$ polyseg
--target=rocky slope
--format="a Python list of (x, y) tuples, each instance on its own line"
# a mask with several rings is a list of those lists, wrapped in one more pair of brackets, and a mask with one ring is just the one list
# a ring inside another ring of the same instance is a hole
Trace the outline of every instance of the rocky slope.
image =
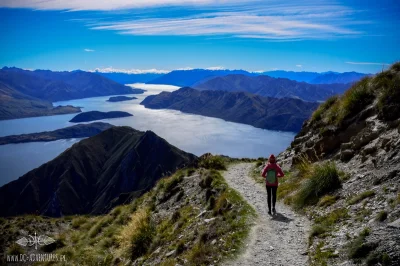
[(158, 179), (182, 166), (187, 165), (194, 161), (196, 156), (184, 152), (169, 144), (151, 131), (143, 132), (127, 127), (113, 127), (93, 137), (80, 141), (51, 161), (29, 172), (20, 178), (5, 185), (0, 188), (0, 216), (7, 216), (26, 214), (40, 214), (50, 216), (56, 216), (76, 214), (103, 213), (118, 205), (137, 197), (152, 188)]
[(77, 123), (82, 122), (87, 122), (97, 120), (108, 119), (126, 117), (133, 116), (133, 115), (127, 112), (119, 111), (99, 112), (101, 111), (87, 111), (89, 112), (84, 112), (79, 114), (72, 118), (69, 122)]
[(112, 127), (113, 125), (107, 123), (97, 122), (87, 124), (80, 124), (52, 131), (48, 131), (36, 133), (25, 134), (0, 137), (0, 145), (3, 145), (13, 143), (40, 142), (54, 141), (60, 139), (81, 138), (90, 137), (95, 135), (99, 133)]
[(235, 91), (242, 91), (251, 93), (266, 97), (282, 98), (287, 97), (301, 99), (307, 101), (322, 101), (333, 95), (340, 94), (351, 86), (350, 84), (311, 84), (303, 82), (299, 82), (283, 78), (275, 78), (263, 75), (259, 76), (249, 76), (236, 74), (234, 75), (230, 75), (215, 77), (206, 81), (196, 85), (195, 88), (201, 90), (212, 90)]
[(158, 109), (167, 108), (200, 115), (221, 118), (229, 121), (247, 124), (266, 129), (288, 131), (299, 131), (303, 122), (312, 112), (317, 107), (317, 103), (310, 103), (295, 99), (286, 98), (280, 99), (259, 96), (248, 93), (240, 92), (210, 91), (200, 91), (186, 87), (173, 92), (163, 92), (158, 95), (154, 95), (146, 97), (141, 104), (147, 108)]
[[(320, 106), (310, 119), (306, 122), (289, 149), (279, 156), (280, 163), (287, 169), (293, 169), (292, 181), (294, 185), (291, 189), (287, 185), (284, 195), (285, 201), (296, 205), (305, 194), (307, 187), (316, 187), (306, 178), (328, 180), (326, 173), (336, 173), (335, 167), (340, 170), (340, 185), (328, 187), (314, 195), (313, 201), (307, 204), (303, 209), (315, 223), (310, 239), (310, 252), (312, 261), (318, 264), (322, 262), (334, 265), (351, 265), (358, 263), (373, 265), (400, 265), (400, 112), (400, 63), (396, 63), (388, 70), (370, 78), (366, 78), (356, 84), (340, 98), (332, 98)], [(330, 160), (333, 164), (322, 163)], [(321, 197), (318, 201), (315, 196)], [(317, 172), (320, 176), (316, 177)]]

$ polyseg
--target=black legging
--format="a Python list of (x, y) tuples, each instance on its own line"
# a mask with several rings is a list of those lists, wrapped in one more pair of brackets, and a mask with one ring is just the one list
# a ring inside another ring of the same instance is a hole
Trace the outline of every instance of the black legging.
[(272, 205), (274, 209), (275, 207), (276, 202), (277, 186), (268, 186), (267, 184), (266, 188), (268, 196), (268, 207), (270, 212), (271, 210), (271, 193), (272, 195)]

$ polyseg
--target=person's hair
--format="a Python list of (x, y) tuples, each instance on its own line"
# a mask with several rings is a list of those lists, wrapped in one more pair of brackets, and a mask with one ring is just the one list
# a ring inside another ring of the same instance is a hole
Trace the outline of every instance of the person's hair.
[(272, 154), (271, 154), (268, 160), (269, 163), (276, 163), (276, 159), (274, 155)]

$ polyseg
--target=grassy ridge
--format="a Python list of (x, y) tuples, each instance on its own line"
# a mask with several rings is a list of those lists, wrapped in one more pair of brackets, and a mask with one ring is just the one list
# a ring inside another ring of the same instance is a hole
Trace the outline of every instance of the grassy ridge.
[[(222, 176), (215, 168), (219, 169), (226, 164), (226, 159), (209, 156), (199, 164), (206, 167), (183, 169), (178, 171), (172, 176), (161, 179), (153, 189), (129, 204), (116, 207), (106, 215), (96, 216), (75, 216), (53, 219), (36, 216), (24, 216), (1, 220), (0, 229), (7, 232), (6, 239), (14, 239), (18, 237), (18, 230), (23, 228), (29, 232), (36, 230), (42, 232), (50, 231), (47, 235), (57, 240), (57, 244), (45, 251), (66, 255), (68, 264), (83, 265), (109, 265), (130, 263), (134, 261), (138, 264), (161, 265), (174, 265), (178, 264), (193, 265), (201, 265), (218, 264), (238, 253), (250, 229), (250, 223), (255, 216), (255, 212), (241, 197), (235, 190), (229, 188)], [(8, 254), (24, 252), (17, 247), (13, 245), (4, 251)], [(50, 229), (49, 224), (53, 225)]]

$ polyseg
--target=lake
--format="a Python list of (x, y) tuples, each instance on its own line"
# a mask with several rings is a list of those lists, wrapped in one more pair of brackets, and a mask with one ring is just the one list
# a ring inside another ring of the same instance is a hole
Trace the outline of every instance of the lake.
[[(207, 152), (235, 157), (247, 157), (251, 158), (266, 157), (271, 153), (278, 154), (289, 146), (295, 135), (294, 133), (273, 131), (256, 128), (252, 126), (225, 121), (220, 119), (188, 114), (173, 110), (158, 110), (146, 109), (140, 103), (146, 96), (159, 93), (163, 91), (173, 91), (179, 88), (174, 86), (145, 84), (131, 84), (130, 86), (148, 90), (142, 95), (132, 95), (139, 99), (121, 102), (106, 102), (109, 96), (57, 102), (53, 105), (72, 105), (82, 107), (82, 111), (125, 111), (135, 115), (131, 117), (101, 120), (117, 126), (124, 125), (143, 131), (151, 130), (172, 144), (183, 150), (199, 156)], [(80, 139), (70, 139), (43, 143), (43, 142), (2, 145), (0, 149), (0, 186), (15, 179), (29, 171), (54, 158)], [(47, 131), (65, 127), (75, 124), (68, 122), (75, 114), (29, 118), (0, 121), (0, 136)]]

